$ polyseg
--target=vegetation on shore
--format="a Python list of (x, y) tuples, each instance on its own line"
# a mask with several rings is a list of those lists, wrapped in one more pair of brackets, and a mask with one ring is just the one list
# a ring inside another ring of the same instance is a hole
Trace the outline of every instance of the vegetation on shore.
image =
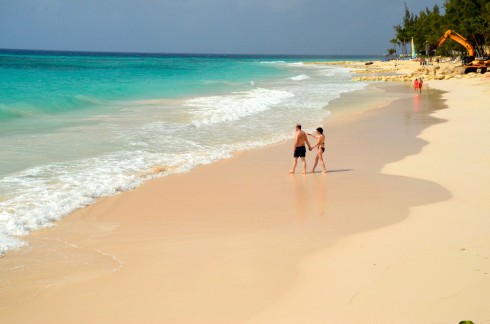
[[(392, 54), (399, 54), (397, 47), (401, 50), (401, 54), (409, 54), (408, 45), (413, 37), (415, 47), (419, 54), (426, 55), (426, 50), (434, 46), (445, 32), (450, 29), (465, 37), (475, 48), (490, 44), (490, 0), (446, 0), (443, 6), (443, 10), (437, 5), (430, 9), (421, 10), (419, 14), (415, 14), (410, 11), (405, 2), (405, 11), (402, 23), (394, 26), (395, 36), (391, 41), (393, 48), (387, 51)], [(448, 55), (454, 51), (465, 52), (464, 47), (454, 42), (444, 42), (437, 52), (437, 54), (444, 55)]]

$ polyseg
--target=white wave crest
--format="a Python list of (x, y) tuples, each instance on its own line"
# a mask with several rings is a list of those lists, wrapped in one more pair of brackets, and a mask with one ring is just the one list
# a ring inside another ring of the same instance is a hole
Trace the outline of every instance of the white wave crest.
[(257, 88), (250, 91), (244, 92), (235, 92), (229, 95), (219, 96), (200, 97), (188, 100), (185, 103), (186, 106), (194, 108), (190, 113), (194, 116), (192, 124), (198, 127), (205, 125), (215, 124), (224, 122), (237, 120), (241, 118), (259, 113), (269, 109), (285, 100), (295, 96), (291, 93), (286, 91), (263, 89), (265, 88)]
[(284, 61), (262, 61), (259, 63), (264, 64), (286, 64), (286, 62)]
[(310, 77), (309, 76), (305, 74), (300, 74), (302, 75), (293, 76), (295, 77), (291, 77), (288, 79), (295, 81), (301, 81), (306, 80), (312, 78)]

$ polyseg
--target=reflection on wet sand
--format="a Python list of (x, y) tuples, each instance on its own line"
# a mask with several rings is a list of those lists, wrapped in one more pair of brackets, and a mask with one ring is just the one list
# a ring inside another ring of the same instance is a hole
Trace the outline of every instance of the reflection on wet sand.
[(296, 215), (298, 219), (302, 220), (306, 218), (307, 212), (307, 200), (308, 198), (306, 188), (307, 176), (296, 177), (298, 176), (292, 176), (290, 177), (292, 184), (292, 188), (295, 206), (296, 206)]
[(299, 177), (293, 176), (291, 178), (294, 201), (294, 205), (296, 206), (296, 215), (298, 219), (303, 220), (307, 219), (307, 215), (314, 215), (323, 216), (326, 212), (326, 202), (327, 198), (326, 196), (327, 176), (319, 172), (318, 171), (317, 173)]
[(414, 98), (413, 102), (414, 112), (416, 112), (416, 113), (421, 111), (421, 99), (419, 94), (414, 94)]

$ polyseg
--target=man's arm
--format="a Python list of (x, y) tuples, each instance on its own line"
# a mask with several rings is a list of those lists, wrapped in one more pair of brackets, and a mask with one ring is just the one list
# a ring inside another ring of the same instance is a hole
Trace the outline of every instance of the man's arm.
[(305, 136), (305, 141), (309, 149), (310, 150), (311, 150), (311, 146), (308, 140), (308, 136)]

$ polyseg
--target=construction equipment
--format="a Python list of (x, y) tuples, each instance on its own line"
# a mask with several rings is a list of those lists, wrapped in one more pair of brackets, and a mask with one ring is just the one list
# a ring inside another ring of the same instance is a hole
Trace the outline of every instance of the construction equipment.
[(441, 37), (436, 46), (436, 50), (449, 38), (450, 38), (466, 48), (468, 55), (463, 61), (465, 63), (472, 62), (475, 58), (475, 50), (474, 48), (465, 37), (451, 30), (447, 30), (442, 37)]
[(466, 38), (459, 34), (451, 30), (447, 30), (441, 38), (435, 47), (435, 51), (449, 38), (450, 38), (466, 48), (468, 55), (462, 59), (465, 74), (475, 72), (485, 73), (490, 66), (490, 60), (483, 58), (476, 59), (476, 53), (475, 49)]

